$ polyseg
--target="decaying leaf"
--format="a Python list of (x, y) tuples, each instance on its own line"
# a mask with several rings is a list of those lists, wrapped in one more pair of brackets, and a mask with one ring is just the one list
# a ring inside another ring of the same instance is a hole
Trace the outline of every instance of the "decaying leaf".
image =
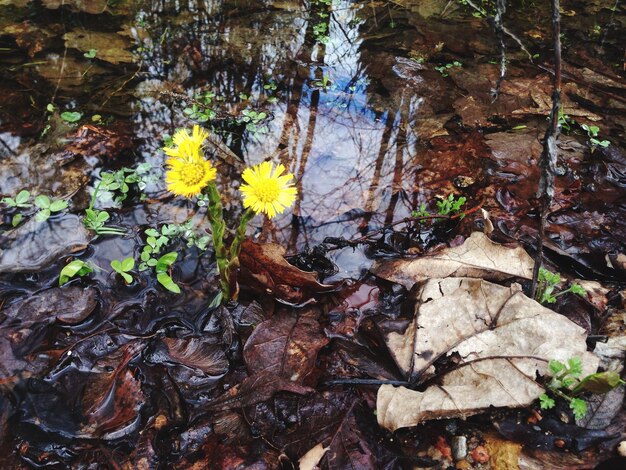
[(453, 276), (475, 277), (489, 280), (498, 281), (519, 277), (526, 279), (532, 278), (533, 260), (521, 247), (512, 248), (492, 242), (488, 237), (481, 232), (474, 232), (462, 245), (444, 250), (415, 259), (386, 260), (377, 262), (371, 270), (377, 276), (402, 285), (409, 289), (417, 282), (432, 278), (443, 278)]
[(312, 388), (306, 387), (282, 378), (270, 372), (261, 372), (245, 379), (240, 383), (230, 389), (208, 405), (208, 408), (218, 410), (227, 410), (245, 407), (268, 400), (276, 393), (280, 391), (286, 391), (302, 395), (310, 393), (314, 391)]
[(298, 303), (308, 300), (313, 293), (331, 290), (335, 286), (319, 284), (316, 273), (303, 271), (288, 263), (284, 258), (285, 250), (279, 245), (271, 243), (263, 244), (258, 244), (246, 239), (242, 245), (241, 253), (239, 257), (241, 268), (241, 281), (250, 287), (261, 292), (274, 295), (278, 298), (288, 302)]
[[(98, 368), (103, 371), (93, 376), (92, 380), (87, 384), (83, 398), (84, 412), (87, 422), (82, 431), (85, 437), (100, 437), (106, 439), (116, 439), (133, 431), (138, 424), (138, 413), (144, 402), (144, 396), (141, 390), (141, 382), (129, 368), (128, 363), (144, 348), (144, 343), (140, 340), (128, 343), (120, 348), (112, 355), (101, 361)], [(113, 367), (113, 371), (107, 372), (107, 368)]]
[(7, 322), (19, 322), (21, 327), (26, 327), (36, 323), (49, 323), (55, 321), (67, 324), (78, 324), (90, 315), (97, 305), (97, 290), (91, 287), (85, 288), (74, 286), (50, 289), (28, 298), (11, 306), (3, 311)]
[(66, 47), (78, 49), (82, 52), (86, 52), (93, 49), (96, 50), (97, 58), (113, 64), (124, 63), (132, 63), (135, 59), (134, 55), (128, 50), (132, 44), (127, 38), (115, 33), (98, 32), (90, 31), (83, 29), (76, 29), (67, 33), (63, 36)]
[(0, 242), (0, 272), (6, 273), (27, 272), (35, 272), (64, 256), (70, 253), (85, 249), (91, 238), (78, 215), (66, 214), (61, 218), (48, 219), (45, 224), (39, 223), (34, 217), (10, 232)]
[(313, 371), (319, 350), (326, 345), (328, 341), (317, 319), (316, 311), (311, 309), (303, 311), (280, 312), (257, 326), (245, 345), (243, 354), (248, 369), (251, 375), (267, 371), (294, 382), (302, 384)]
[(421, 382), (440, 373), (432, 367), (443, 355), (459, 357), (456, 365), (440, 377), (440, 385), (434, 385), (421, 392), (384, 385), (379, 389), (377, 403), (379, 425), (391, 430), (414, 425), (428, 419), (471, 415), (492, 407), (519, 407), (528, 405), (544, 391), (535, 380), (537, 374), (546, 376), (549, 359), (564, 360), (574, 357), (582, 358), (585, 375), (596, 371), (599, 360), (595, 355), (587, 352), (585, 331), (564, 317), (526, 297), (517, 286), (505, 287), (477, 279), (463, 278), (448, 278), (427, 280), (418, 293), (414, 320), (403, 334), (391, 331), (386, 336), (387, 345), (398, 365), (411, 381)]

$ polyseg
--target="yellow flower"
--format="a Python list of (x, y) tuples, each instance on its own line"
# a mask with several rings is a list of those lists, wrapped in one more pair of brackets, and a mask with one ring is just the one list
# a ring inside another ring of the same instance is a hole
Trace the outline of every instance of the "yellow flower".
[(285, 169), (283, 165), (279, 164), (274, 171), (273, 162), (264, 162), (251, 168), (246, 168), (243, 173), (242, 177), (246, 184), (242, 184), (240, 189), (243, 194), (243, 204), (245, 208), (251, 208), (258, 214), (264, 212), (271, 218), (275, 217), (277, 213), (283, 213), (285, 208), (291, 206), (294, 202), (297, 194), (297, 190), (291, 181), (293, 177), (292, 173), (281, 176)]
[(178, 130), (173, 137), (174, 147), (164, 147), (164, 152), (171, 157), (167, 161), (166, 183), (169, 191), (177, 195), (191, 197), (200, 194), (209, 182), (216, 178), (216, 170), (209, 161), (204, 159), (202, 148), (204, 141), (208, 136), (207, 132), (195, 125), (191, 135), (184, 129)]

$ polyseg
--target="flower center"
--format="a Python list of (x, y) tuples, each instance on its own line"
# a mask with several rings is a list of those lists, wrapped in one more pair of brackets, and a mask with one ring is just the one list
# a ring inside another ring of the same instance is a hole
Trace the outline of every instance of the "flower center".
[(276, 201), (280, 193), (280, 189), (278, 181), (274, 179), (265, 179), (259, 181), (255, 190), (256, 195), (258, 199), (264, 203), (271, 203)]
[(187, 186), (193, 186), (199, 183), (204, 178), (205, 174), (205, 166), (201, 163), (188, 163), (185, 167), (181, 174), (181, 179), (183, 183)]

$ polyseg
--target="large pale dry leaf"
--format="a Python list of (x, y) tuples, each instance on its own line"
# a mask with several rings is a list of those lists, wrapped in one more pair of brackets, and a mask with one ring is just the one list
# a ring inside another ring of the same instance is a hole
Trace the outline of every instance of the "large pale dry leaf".
[(328, 450), (328, 448), (325, 448), (321, 442), (304, 454), (298, 461), (300, 470), (314, 470), (319, 468), (318, 465), (320, 461), (324, 455)]
[(423, 381), (434, 376), (433, 365), (441, 356), (454, 354), (458, 359), (456, 366), (440, 377), (440, 385), (430, 386), (423, 392), (383, 385), (379, 390), (377, 402), (379, 424), (390, 430), (414, 425), (428, 419), (471, 415), (492, 407), (519, 407), (528, 405), (542, 393), (543, 389), (535, 380), (537, 374), (546, 375), (548, 360), (557, 359), (563, 361), (573, 357), (581, 357), (586, 375), (597, 370), (598, 357), (586, 351), (585, 331), (566, 318), (544, 307), (525, 296), (517, 286), (504, 287), (478, 279), (462, 278), (431, 279), (423, 285), (418, 293), (415, 318), (403, 334), (391, 331), (386, 336), (386, 342), (399, 367), (411, 381)]
[(492, 242), (488, 237), (481, 232), (475, 232), (459, 247), (447, 248), (441, 251), (415, 259), (386, 260), (377, 262), (371, 270), (377, 276), (402, 285), (409, 289), (416, 283), (432, 278), (441, 278), (454, 276), (474, 277), (497, 281), (518, 277), (528, 279), (532, 279), (533, 259), (520, 247), (512, 248)]

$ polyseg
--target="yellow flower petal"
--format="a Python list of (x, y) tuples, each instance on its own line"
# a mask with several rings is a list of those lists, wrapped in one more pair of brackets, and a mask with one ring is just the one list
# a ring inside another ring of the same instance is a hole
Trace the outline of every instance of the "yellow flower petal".
[(253, 167), (244, 169), (242, 177), (245, 182), (240, 189), (243, 195), (243, 203), (245, 208), (252, 208), (257, 214), (264, 213), (271, 218), (275, 217), (278, 213), (283, 213), (286, 208), (291, 206), (295, 201), (297, 193), (297, 189), (293, 186), (293, 175), (289, 174), (281, 176), (286, 170), (284, 166), (280, 163), (275, 169), (272, 162), (263, 162)]
[(185, 129), (178, 130), (173, 137), (174, 147), (163, 147), (164, 152), (170, 157), (166, 162), (168, 169), (165, 176), (165, 180), (169, 191), (177, 195), (192, 197), (201, 193), (208, 183), (216, 178), (216, 170), (209, 161), (204, 159), (202, 149), (205, 140), (208, 136), (207, 132), (196, 125), (191, 134)]

